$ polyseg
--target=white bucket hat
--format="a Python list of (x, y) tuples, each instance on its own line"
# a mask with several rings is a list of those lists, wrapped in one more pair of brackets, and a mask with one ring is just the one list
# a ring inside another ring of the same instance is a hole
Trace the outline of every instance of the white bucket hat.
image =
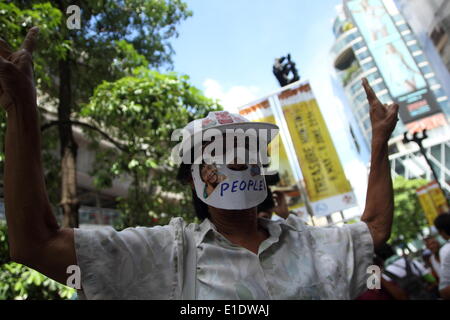
[[(217, 111), (215, 112), (211, 112), (204, 118), (194, 120), (184, 127), (183, 132), (183, 139), (180, 145), (179, 156), (183, 157), (183, 151), (189, 151), (193, 148), (199, 147), (203, 142), (203, 137), (206, 131), (210, 129), (216, 129), (225, 134), (227, 129), (241, 129), (245, 132), (249, 132), (247, 129), (255, 129), (249, 131), (252, 132), (256, 132), (257, 138), (266, 141), (267, 145), (278, 134), (279, 130), (278, 126), (274, 124), (262, 122), (253, 122), (238, 114), (227, 112), (229, 111)], [(197, 142), (195, 139), (196, 134), (200, 137)]]

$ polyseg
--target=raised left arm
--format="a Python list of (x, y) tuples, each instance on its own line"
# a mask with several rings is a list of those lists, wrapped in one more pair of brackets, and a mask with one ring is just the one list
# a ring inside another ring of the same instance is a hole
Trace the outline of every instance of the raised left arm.
[(398, 104), (384, 105), (379, 101), (365, 77), (362, 82), (365, 90), (370, 107), (370, 116), (372, 127), (372, 140), (371, 163), (366, 200), (366, 205), (361, 220), (367, 224), (373, 239), (375, 249), (378, 248), (389, 239), (392, 225), (394, 207), (393, 190), (388, 153), (388, 141), (395, 127), (398, 120)]

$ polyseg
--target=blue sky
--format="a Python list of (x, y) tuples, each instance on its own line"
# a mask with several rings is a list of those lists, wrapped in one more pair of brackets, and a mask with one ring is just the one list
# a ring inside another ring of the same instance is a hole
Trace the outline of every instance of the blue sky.
[(185, 0), (194, 15), (179, 26), (179, 37), (171, 42), (175, 51), (174, 60), (174, 71), (190, 76), (192, 84), (204, 91), (205, 95), (220, 100), (226, 109), (235, 112), (237, 106), (243, 105), (279, 89), (279, 85), (271, 72), (274, 59), (290, 53), (298, 68), (302, 79), (310, 81), (348, 177), (354, 187), (360, 206), (364, 204), (367, 181), (365, 177), (367, 172), (363, 164), (358, 160), (349, 139), (342, 103), (335, 95), (331, 84), (332, 62), (330, 51), (335, 39), (332, 30), (332, 23), (336, 15), (335, 7), (343, 0)]
[(335, 16), (335, 7), (341, 0), (322, 0), (318, 1), (302, 0), (187, 0), (188, 5), (195, 15), (179, 26), (180, 37), (172, 42), (176, 53), (174, 57), (175, 70), (189, 75), (194, 85), (202, 89), (206, 80), (211, 79), (217, 81), (225, 92), (236, 86), (252, 87), (257, 88), (263, 94), (277, 89), (278, 85), (272, 73), (272, 65), (275, 58), (290, 53), (304, 78), (311, 78), (317, 71), (317, 66), (310, 62), (327, 55), (333, 42), (332, 20)]

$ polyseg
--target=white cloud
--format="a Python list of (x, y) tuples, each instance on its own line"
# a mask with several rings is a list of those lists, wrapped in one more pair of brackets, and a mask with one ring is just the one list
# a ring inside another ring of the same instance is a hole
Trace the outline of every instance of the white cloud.
[(368, 182), (368, 169), (363, 162), (357, 159), (353, 159), (353, 160), (343, 163), (344, 171), (347, 178), (350, 182), (353, 188), (355, 195), (357, 199), (360, 212), (359, 211), (360, 216), (365, 206), (366, 194)]
[(229, 89), (225, 89), (219, 82), (213, 79), (206, 79), (203, 83), (205, 97), (206, 96), (210, 98), (217, 99), (221, 103), (225, 110), (230, 112), (237, 113), (237, 108), (259, 98), (262, 94), (260, 89), (255, 86), (233, 86)]

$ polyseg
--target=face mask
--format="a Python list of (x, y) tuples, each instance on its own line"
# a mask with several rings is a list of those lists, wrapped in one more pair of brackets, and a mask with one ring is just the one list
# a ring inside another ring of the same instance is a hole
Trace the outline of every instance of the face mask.
[(225, 165), (207, 164), (193, 164), (191, 170), (197, 196), (204, 202), (210, 206), (217, 208), (231, 210), (239, 210), (253, 208), (263, 202), (267, 195), (267, 189), (264, 176), (261, 173), (261, 167), (258, 165), (246, 165), (245, 170), (232, 170)]

